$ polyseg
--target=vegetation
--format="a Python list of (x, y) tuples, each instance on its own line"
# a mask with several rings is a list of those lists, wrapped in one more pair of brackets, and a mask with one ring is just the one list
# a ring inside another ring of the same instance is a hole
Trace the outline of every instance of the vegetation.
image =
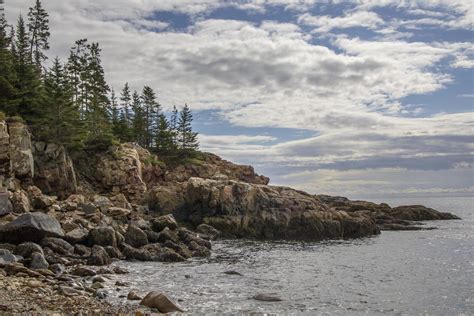
[(50, 62), (50, 67), (46, 66), (50, 34), (48, 14), (44, 9), (40, 0), (36, 0), (30, 9), (26, 20), (20, 15), (14, 27), (7, 23), (2, 6), (0, 14), (0, 111), (11, 117), (20, 117), (28, 123), (37, 139), (62, 144), (71, 151), (77, 151), (83, 149), (103, 149), (119, 141), (126, 142), (135, 142), (168, 160), (197, 158), (199, 146), (196, 133), (192, 129), (192, 113), (186, 104), (180, 113), (174, 105), (169, 117), (163, 112), (154, 90), (149, 86), (144, 86), (140, 93), (136, 91), (132, 92), (128, 83), (124, 85), (118, 97), (106, 82), (99, 43), (89, 43), (87, 39), (78, 39), (71, 48), (66, 63), (56, 58)]

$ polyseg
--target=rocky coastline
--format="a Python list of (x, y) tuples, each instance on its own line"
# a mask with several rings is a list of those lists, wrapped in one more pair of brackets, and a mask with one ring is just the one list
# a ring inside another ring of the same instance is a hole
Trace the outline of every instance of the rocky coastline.
[(71, 156), (59, 145), (34, 141), (26, 125), (17, 121), (0, 121), (0, 313), (14, 314), (21, 313), (54, 314), (89, 313), (107, 313), (111, 314), (154, 311), (179, 311), (179, 307), (163, 293), (153, 292), (143, 297), (119, 282), (113, 286), (124, 293), (124, 305), (111, 305), (105, 302), (104, 284), (112, 275), (128, 272), (109, 265), (116, 260), (179, 262), (195, 257), (209, 257), (212, 250), (212, 241), (218, 238), (246, 238), (268, 240), (288, 239), (312, 241), (368, 237), (376, 235), (385, 230), (410, 230), (433, 229), (424, 225), (422, 221), (458, 219), (455, 215), (444, 213), (419, 205), (393, 207), (364, 201), (352, 201), (346, 198), (311, 194), (285, 187), (271, 186), (267, 177), (256, 174), (251, 166), (236, 165), (212, 154), (203, 153), (201, 158), (181, 164), (168, 166), (155, 155), (135, 144), (129, 143), (116, 145), (106, 150)]

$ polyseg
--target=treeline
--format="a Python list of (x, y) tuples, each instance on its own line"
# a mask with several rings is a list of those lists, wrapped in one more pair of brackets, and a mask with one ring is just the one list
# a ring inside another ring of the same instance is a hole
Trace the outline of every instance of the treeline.
[(70, 150), (105, 148), (117, 141), (135, 142), (157, 153), (173, 157), (183, 157), (193, 155), (198, 149), (197, 133), (192, 130), (191, 123), (193, 119), (191, 111), (186, 104), (179, 112), (175, 105), (171, 114), (166, 116), (157, 100), (156, 92), (150, 86), (145, 86), (140, 92), (131, 90), (127, 82), (117, 96), (106, 82), (101, 59), (101, 50), (98, 43), (89, 43), (87, 39), (76, 40), (70, 51), (69, 57), (65, 62), (55, 58), (48, 69), (46, 65), (50, 34), (48, 14), (42, 6), (40, 0), (36, 0), (34, 6), (30, 8), (27, 17), (19, 16), (15, 26), (11, 26), (6, 21), (2, 5), (0, 15), (0, 110), (10, 117), (17, 116), (26, 121), (37, 139), (61, 144)]

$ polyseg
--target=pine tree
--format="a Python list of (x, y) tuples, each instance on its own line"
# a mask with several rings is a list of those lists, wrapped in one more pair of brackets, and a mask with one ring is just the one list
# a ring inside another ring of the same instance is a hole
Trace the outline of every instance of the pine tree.
[(130, 89), (128, 83), (125, 83), (125, 84), (121, 92), (121, 94), (120, 98), (122, 109), (123, 119), (129, 126), (129, 124), (131, 120), (130, 114), (131, 104), (132, 99), (131, 98)]
[(63, 66), (57, 57), (56, 57), (50, 70), (46, 73), (44, 81), (44, 89), (45, 91), (43, 101), (40, 108), (38, 121), (33, 126), (35, 136), (46, 141), (61, 144), (70, 149), (79, 149), (83, 147), (84, 133), (83, 123), (81, 122), (77, 105), (73, 100), (73, 90)]
[[(14, 114), (16, 111), (16, 100), (17, 90), (16, 92), (17, 79), (14, 64), (14, 59), (10, 49), (12, 46), (12, 37), (8, 35), (8, 26), (2, 6), (0, 13), (0, 110), (8, 114)], [(4, 0), (0, 0), (0, 4), (2, 4)]]
[(144, 147), (146, 146), (146, 121), (142, 105), (141, 99), (137, 91), (134, 91), (132, 98), (132, 107), (134, 115), (132, 121), (132, 132), (134, 140), (140, 145)]
[(159, 122), (159, 115), (161, 111), (161, 105), (156, 101), (156, 97), (155, 93), (151, 87), (145, 86), (143, 89), (141, 97), (142, 101), (142, 107), (145, 120), (145, 134), (144, 141), (145, 147), (149, 148), (152, 147), (153, 137)]
[(173, 141), (176, 145), (177, 141), (177, 137), (178, 133), (177, 127), (178, 129), (178, 120), (179, 114), (177, 109), (175, 105), (174, 104), (171, 114), (169, 125), (170, 129), (172, 133)]
[(164, 114), (159, 114), (159, 121), (155, 138), (155, 149), (159, 154), (169, 155), (174, 153), (176, 148), (175, 149), (175, 144), (173, 138), (173, 133), (167, 120)]
[(41, 83), (39, 75), (31, 61), (29, 52), (30, 42), (24, 20), (20, 14), (17, 24), (14, 46), (14, 64), (17, 77), (17, 83), (16, 87), (17, 93), (17, 114), (23, 117), (26, 121), (31, 123), (38, 117), (36, 112), (41, 92)]
[(184, 155), (188, 155), (199, 149), (199, 144), (197, 138), (198, 133), (192, 131), (192, 127), (191, 124), (193, 120), (192, 114), (187, 104), (185, 106), (181, 112), (178, 121), (178, 146), (181, 151)]
[(30, 46), (29, 51), (30, 57), (39, 72), (41, 72), (42, 64), (47, 58), (44, 52), (49, 49), (49, 38), (50, 34), (49, 29), (49, 23), (48, 14), (42, 7), (40, 0), (36, 0), (35, 6), (29, 9), (28, 18), (28, 27), (30, 38)]
[(70, 81), (73, 89), (73, 100), (78, 104), (81, 118), (84, 118), (86, 113), (86, 102), (87, 104), (86, 95), (86, 83), (87, 75), (86, 75), (89, 56), (89, 51), (90, 47), (87, 43), (87, 39), (81, 39), (76, 41), (74, 46), (71, 49), (66, 68), (68, 75)]

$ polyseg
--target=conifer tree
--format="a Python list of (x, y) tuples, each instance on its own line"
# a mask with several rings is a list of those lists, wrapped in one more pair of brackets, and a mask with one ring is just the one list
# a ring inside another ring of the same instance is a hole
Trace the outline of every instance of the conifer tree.
[(191, 124), (193, 120), (192, 114), (187, 104), (185, 106), (181, 112), (178, 121), (178, 146), (184, 155), (192, 153), (199, 148), (199, 144), (197, 138), (198, 133), (193, 132)]
[(166, 155), (169, 155), (175, 152), (175, 144), (173, 138), (173, 133), (167, 120), (164, 114), (159, 114), (159, 120), (157, 130), (155, 138), (155, 148), (158, 153)]
[(84, 118), (86, 111), (86, 85), (85, 81), (87, 77), (86, 73), (89, 56), (89, 51), (90, 47), (87, 43), (87, 39), (81, 39), (76, 41), (74, 46), (71, 49), (66, 68), (68, 73), (68, 76), (72, 86), (73, 90), (73, 100), (78, 104), (81, 118)]
[(152, 147), (153, 137), (157, 127), (159, 119), (159, 115), (161, 111), (161, 106), (156, 100), (156, 95), (152, 88), (146, 85), (143, 89), (141, 97), (142, 99), (142, 106), (145, 122), (145, 134), (144, 141), (145, 147), (149, 148)]
[(47, 58), (43, 51), (49, 50), (49, 38), (50, 34), (49, 29), (49, 23), (48, 14), (42, 7), (40, 0), (36, 0), (35, 5), (29, 9), (28, 18), (28, 25), (30, 45), (29, 50), (30, 57), (35, 65), (38, 71), (40, 72), (42, 68), (42, 64)]
[(46, 141), (61, 144), (70, 149), (79, 149), (83, 147), (84, 133), (83, 123), (81, 122), (77, 105), (73, 100), (73, 90), (63, 66), (56, 56), (52, 66), (46, 74), (44, 81), (44, 88), (45, 92), (41, 104), (38, 121), (33, 125), (35, 136)]
[(132, 131), (133, 137), (138, 144), (144, 147), (146, 146), (146, 121), (142, 105), (141, 99), (137, 91), (134, 91), (132, 98), (132, 108), (134, 113), (132, 123)]
[(169, 125), (169, 127), (172, 133), (173, 141), (176, 145), (177, 141), (177, 137), (178, 133), (177, 129), (178, 125), (178, 121), (179, 113), (175, 105), (174, 104), (171, 114)]
[[(14, 114), (16, 111), (16, 96), (17, 92), (16, 90), (17, 80), (12, 52), (9, 50), (12, 46), (12, 40), (11, 35), (9, 35), (8, 26), (2, 6), (0, 13), (0, 111), (3, 111), (7, 114)], [(0, 4), (2, 4), (4, 0), (0, 0)]]
[(122, 109), (123, 119), (129, 126), (131, 119), (130, 114), (131, 104), (132, 98), (131, 100), (131, 95), (129, 86), (127, 81), (122, 89), (120, 98)]

